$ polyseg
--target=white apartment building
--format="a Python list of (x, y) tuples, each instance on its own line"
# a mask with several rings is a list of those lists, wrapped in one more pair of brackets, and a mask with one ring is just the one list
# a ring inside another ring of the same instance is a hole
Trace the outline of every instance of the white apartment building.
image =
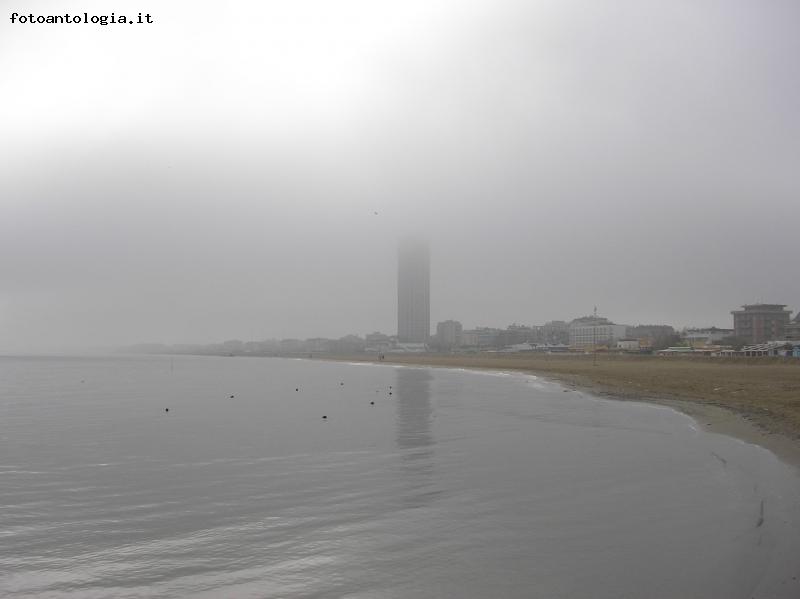
[(570, 323), (569, 330), (569, 338), (571, 347), (583, 349), (586, 348), (591, 348), (597, 345), (606, 345), (611, 346), (618, 340), (626, 337), (627, 330), (627, 326), (613, 323), (604, 318), (585, 317), (574, 320)]

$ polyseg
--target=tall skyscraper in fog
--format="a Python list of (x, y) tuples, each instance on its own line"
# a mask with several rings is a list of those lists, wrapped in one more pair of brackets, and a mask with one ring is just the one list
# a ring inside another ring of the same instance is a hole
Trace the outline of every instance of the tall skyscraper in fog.
[(414, 240), (408, 239), (400, 243), (398, 255), (398, 338), (399, 342), (420, 343), (427, 343), (430, 333), (430, 254), (428, 244), (421, 240)]

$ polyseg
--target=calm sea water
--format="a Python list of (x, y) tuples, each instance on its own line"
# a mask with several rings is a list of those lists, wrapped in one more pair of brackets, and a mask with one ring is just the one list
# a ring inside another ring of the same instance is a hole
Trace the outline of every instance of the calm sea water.
[(7, 597), (238, 597), (671, 598), (800, 598), (800, 481), (796, 472), (759, 447), (707, 432), (685, 416), (661, 407), (593, 398), (529, 376), (276, 359), (119, 357), (111, 358), (0, 358), (0, 595)]

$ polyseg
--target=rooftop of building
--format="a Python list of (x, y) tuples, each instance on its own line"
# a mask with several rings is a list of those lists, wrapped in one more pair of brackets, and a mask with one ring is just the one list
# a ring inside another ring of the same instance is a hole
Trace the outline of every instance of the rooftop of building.
[(582, 316), (584, 317), (579, 317), (571, 321), (570, 325), (611, 325), (615, 324), (606, 318), (597, 316)]
[(756, 344), (746, 345), (742, 347), (741, 351), (767, 351), (775, 349), (792, 348), (796, 346), (798, 342), (783, 340), (785, 341), (772, 341), (760, 344)]
[(743, 310), (736, 310), (731, 313), (740, 313), (746, 311), (768, 311), (781, 312), (779, 311), (791, 312), (791, 310), (785, 310), (786, 306), (785, 304), (777, 304), (758, 303), (754, 304), (746, 304), (742, 306)]

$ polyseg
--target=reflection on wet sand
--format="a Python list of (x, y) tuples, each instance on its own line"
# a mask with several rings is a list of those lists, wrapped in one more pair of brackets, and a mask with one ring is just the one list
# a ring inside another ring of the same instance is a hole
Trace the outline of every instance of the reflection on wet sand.
[(435, 442), (431, 429), (433, 414), (430, 396), (430, 384), (433, 378), (429, 370), (421, 369), (398, 368), (396, 372), (395, 394), (396, 420), (396, 442), (402, 458), (402, 470), (408, 477), (412, 485), (408, 493), (404, 498), (404, 503), (410, 507), (418, 507), (430, 503), (440, 492), (435, 485), (433, 461)]

